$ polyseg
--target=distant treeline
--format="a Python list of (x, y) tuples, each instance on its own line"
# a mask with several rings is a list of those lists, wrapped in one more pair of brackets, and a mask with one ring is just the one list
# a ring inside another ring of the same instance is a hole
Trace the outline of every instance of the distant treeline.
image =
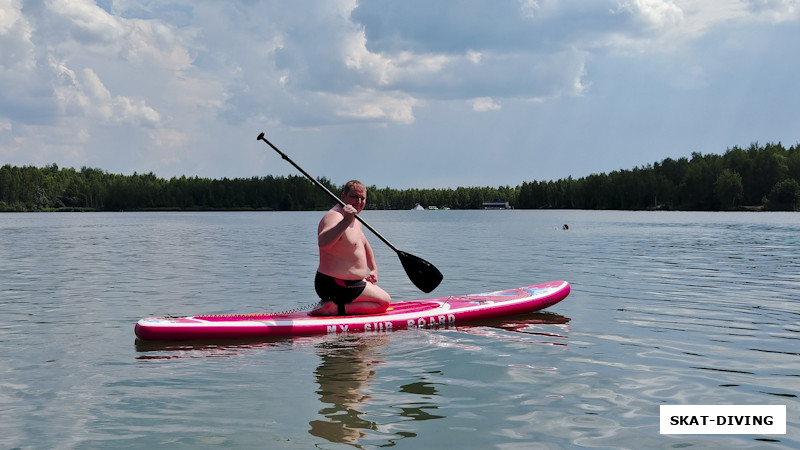
[(610, 209), (632, 210), (653, 209), (682, 210), (731, 210), (744, 209), (797, 210), (800, 206), (800, 144), (786, 149), (779, 143), (762, 146), (753, 143), (748, 149), (735, 147), (726, 151), (724, 155), (692, 153), (692, 158), (666, 159), (647, 167), (616, 171), (607, 174), (593, 175), (575, 180), (571, 178), (556, 181), (523, 183), (516, 204), (521, 208)]
[[(462, 209), (479, 209), (484, 202), (507, 202), (516, 209), (607, 209), (730, 210), (745, 209), (798, 210), (800, 206), (800, 145), (786, 149), (780, 144), (753, 145), (746, 149), (735, 147), (720, 155), (693, 153), (692, 158), (666, 159), (651, 166), (591, 175), (578, 179), (569, 178), (556, 181), (531, 181), (515, 187), (461, 187), (454, 189), (398, 189), (368, 187), (368, 209), (411, 209), (415, 204)], [(5, 165), (0, 168), (0, 211), (229, 210), (322, 210), (331, 207), (331, 199), (308, 180), (300, 176), (221, 179), (174, 177), (168, 180), (156, 177), (153, 173), (128, 175), (110, 174), (102, 170), (84, 167), (79, 170), (58, 167), (54, 164), (42, 168)], [(342, 188), (321, 177), (320, 182), (336, 193)]]

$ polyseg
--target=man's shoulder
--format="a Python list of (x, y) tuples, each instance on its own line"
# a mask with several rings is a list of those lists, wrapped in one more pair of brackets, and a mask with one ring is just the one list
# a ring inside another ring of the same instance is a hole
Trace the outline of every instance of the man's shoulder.
[(344, 216), (341, 210), (335, 207), (333, 207), (324, 214), (320, 220), (320, 223), (324, 223), (332, 221), (336, 221), (340, 220)]
[(342, 210), (340, 206), (336, 205), (330, 209), (323, 215), (323, 219), (329, 217), (335, 217), (339, 216), (340, 217), (344, 215)]

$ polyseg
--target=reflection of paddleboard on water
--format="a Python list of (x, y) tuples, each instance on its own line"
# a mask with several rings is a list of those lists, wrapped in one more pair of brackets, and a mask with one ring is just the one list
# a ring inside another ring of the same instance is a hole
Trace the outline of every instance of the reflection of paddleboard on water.
[(571, 290), (567, 281), (554, 281), (531, 286), (487, 293), (424, 299), (391, 304), (384, 313), (371, 315), (311, 316), (305, 312), (237, 314), (175, 317), (143, 318), (135, 326), (136, 335), (140, 340), (153, 341), (240, 339), (285, 336), (352, 333), (363, 332), (385, 332), (408, 328), (450, 328), (458, 325), (535, 312), (549, 307), (565, 299)]
[(569, 335), (569, 318), (554, 313), (544, 312), (538, 312), (529, 315), (506, 318), (501, 318), (481, 323), (477, 326), (465, 327), (462, 331), (467, 334), (487, 338), (494, 338), (508, 342), (515, 342), (525, 344), (531, 344), (567, 347)]

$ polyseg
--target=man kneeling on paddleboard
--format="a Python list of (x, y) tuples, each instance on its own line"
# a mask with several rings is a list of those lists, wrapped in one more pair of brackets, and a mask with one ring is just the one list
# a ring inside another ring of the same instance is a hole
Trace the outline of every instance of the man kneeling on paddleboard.
[(354, 217), (363, 210), (366, 204), (366, 187), (356, 179), (345, 183), (341, 196), (344, 206), (338, 204), (329, 210), (320, 221), (318, 229), (319, 265), (315, 280), (315, 290), (321, 299), (320, 304), (309, 313), (315, 315), (374, 314), (385, 312), (391, 300), (389, 294), (375, 284), (377, 280), (377, 267), (372, 249), (363, 232), (361, 223)]

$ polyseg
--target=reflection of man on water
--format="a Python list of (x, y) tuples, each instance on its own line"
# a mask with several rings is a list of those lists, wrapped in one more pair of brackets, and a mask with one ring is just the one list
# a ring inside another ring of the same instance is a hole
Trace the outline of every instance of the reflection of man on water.
[[(316, 346), (322, 362), (314, 373), (320, 388), (317, 392), (322, 403), (319, 413), (324, 419), (310, 421), (309, 433), (335, 443), (358, 445), (360, 440), (368, 440), (370, 445), (381, 447), (394, 445), (398, 440), (417, 437), (414, 425), (401, 423), (444, 418), (431, 412), (438, 410), (436, 402), (437, 389), (427, 378), (430, 373), (422, 374), (399, 386), (381, 387), (377, 405), (368, 405), (372, 396), (364, 392), (376, 379), (377, 367), (382, 364), (382, 347), (388, 343), (390, 335), (378, 333), (373, 335), (338, 336)], [(378, 414), (385, 422), (379, 423), (365, 419), (375, 414), (375, 407), (381, 410)]]
[(366, 436), (363, 430), (377, 430), (376, 423), (361, 418), (362, 413), (357, 408), (371, 397), (362, 393), (369, 380), (376, 372), (372, 367), (380, 361), (373, 361), (368, 358), (377, 344), (373, 339), (366, 340), (357, 338), (345, 339), (340, 338), (335, 341), (324, 343), (318, 347), (322, 362), (314, 373), (321, 388), (317, 392), (325, 406), (318, 412), (329, 420), (311, 420), (309, 433), (336, 443), (356, 444), (360, 438)]

